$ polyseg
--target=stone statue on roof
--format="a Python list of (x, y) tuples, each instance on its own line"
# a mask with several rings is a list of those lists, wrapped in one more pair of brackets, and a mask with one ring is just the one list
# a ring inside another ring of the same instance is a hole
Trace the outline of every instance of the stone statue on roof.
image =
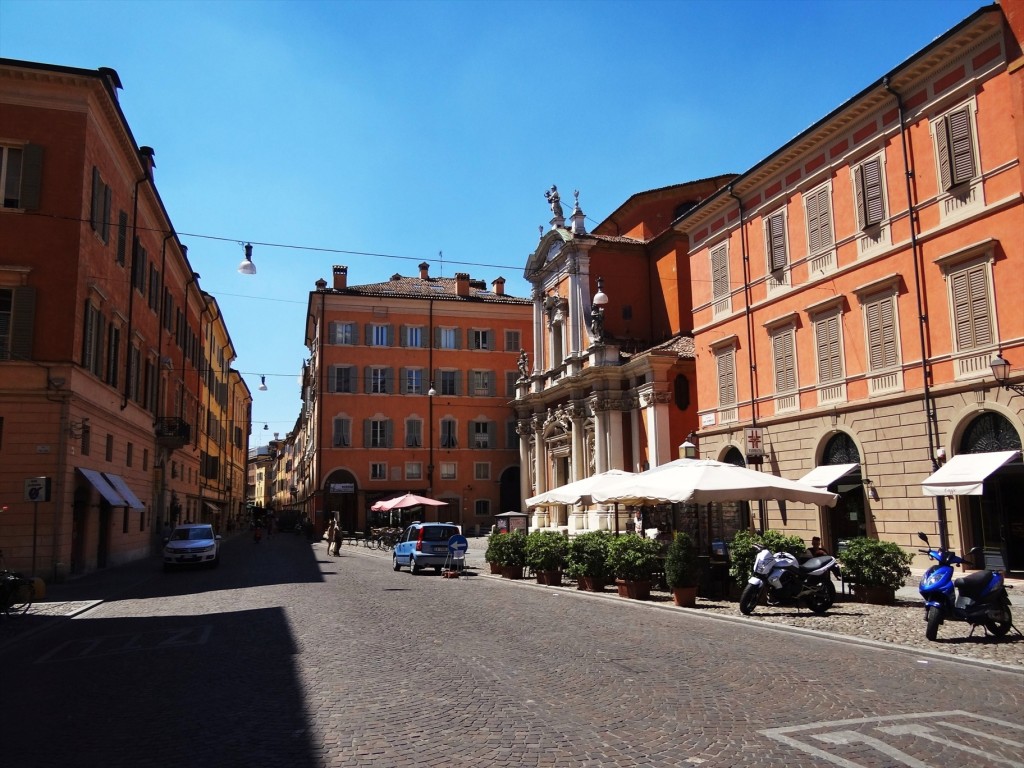
[(560, 203), (560, 197), (556, 185), (552, 185), (551, 189), (545, 192), (545, 197), (548, 201), (554, 218), (563, 218), (563, 210)]

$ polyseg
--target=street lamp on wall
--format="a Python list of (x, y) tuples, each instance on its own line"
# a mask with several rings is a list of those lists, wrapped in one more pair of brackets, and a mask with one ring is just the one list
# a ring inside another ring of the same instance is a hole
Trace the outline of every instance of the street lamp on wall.
[(1019, 395), (1024, 395), (1024, 385), (1017, 385), (1008, 383), (1008, 379), (1010, 374), (1010, 363), (1001, 356), (1001, 349), (990, 364), (996, 383), (1006, 390), (1010, 390)]
[(687, 439), (679, 447), (680, 458), (693, 459), (697, 458), (698, 454), (697, 446), (694, 442), (697, 438), (694, 432), (690, 432), (687, 436)]

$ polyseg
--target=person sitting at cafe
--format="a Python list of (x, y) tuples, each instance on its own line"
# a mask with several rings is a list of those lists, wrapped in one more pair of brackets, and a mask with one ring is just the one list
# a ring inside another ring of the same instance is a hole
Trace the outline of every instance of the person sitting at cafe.
[(809, 558), (822, 556), (828, 554), (826, 550), (821, 545), (820, 537), (812, 537), (811, 544), (806, 551), (806, 556)]

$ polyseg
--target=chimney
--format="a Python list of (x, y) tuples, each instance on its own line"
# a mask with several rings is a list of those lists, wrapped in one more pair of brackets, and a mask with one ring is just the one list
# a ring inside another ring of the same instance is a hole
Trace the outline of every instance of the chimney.
[(154, 179), (153, 174), (153, 169), (156, 167), (154, 158), (155, 152), (153, 148), (148, 146), (141, 146), (139, 149), (140, 158), (143, 165), (146, 176), (152, 183)]
[(426, 262), (422, 262), (419, 266), (420, 273), (419, 275), (419, 279), (424, 280), (429, 280), (429, 264)]
[(464, 297), (469, 296), (469, 274), (462, 272), (455, 273), (456, 287), (456, 295)]
[(334, 290), (345, 290), (347, 287), (347, 273), (348, 267), (340, 265), (333, 265), (333, 286)]
[(502, 276), (492, 281), (492, 287), (493, 291), (496, 295), (501, 296), (505, 295), (504, 292), (505, 279)]

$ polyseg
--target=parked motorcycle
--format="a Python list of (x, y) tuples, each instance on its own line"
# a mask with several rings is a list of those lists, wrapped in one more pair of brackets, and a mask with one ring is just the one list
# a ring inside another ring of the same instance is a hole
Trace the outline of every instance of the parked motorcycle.
[(772, 552), (760, 545), (754, 544), (758, 552), (755, 558), (753, 571), (741, 596), (739, 606), (741, 613), (748, 615), (754, 611), (763, 593), (767, 592), (767, 603), (772, 606), (803, 603), (815, 614), (823, 614), (834, 604), (836, 593), (831, 577), (832, 572), (839, 576), (839, 567), (835, 557), (828, 555), (814, 557), (802, 562), (789, 552)]
[[(925, 601), (926, 639), (935, 642), (939, 626), (947, 620), (965, 622), (971, 625), (970, 637), (979, 625), (996, 637), (1004, 637), (1013, 625), (1009, 599), (1002, 574), (988, 570), (982, 570), (954, 580), (954, 565), (963, 564), (974, 565), (970, 561), (956, 555), (954, 551), (931, 547), (928, 538), (922, 531), (917, 535), (929, 549), (918, 551), (937, 561), (924, 574), (919, 585), (919, 591)], [(969, 554), (979, 552), (980, 548), (975, 547)]]

